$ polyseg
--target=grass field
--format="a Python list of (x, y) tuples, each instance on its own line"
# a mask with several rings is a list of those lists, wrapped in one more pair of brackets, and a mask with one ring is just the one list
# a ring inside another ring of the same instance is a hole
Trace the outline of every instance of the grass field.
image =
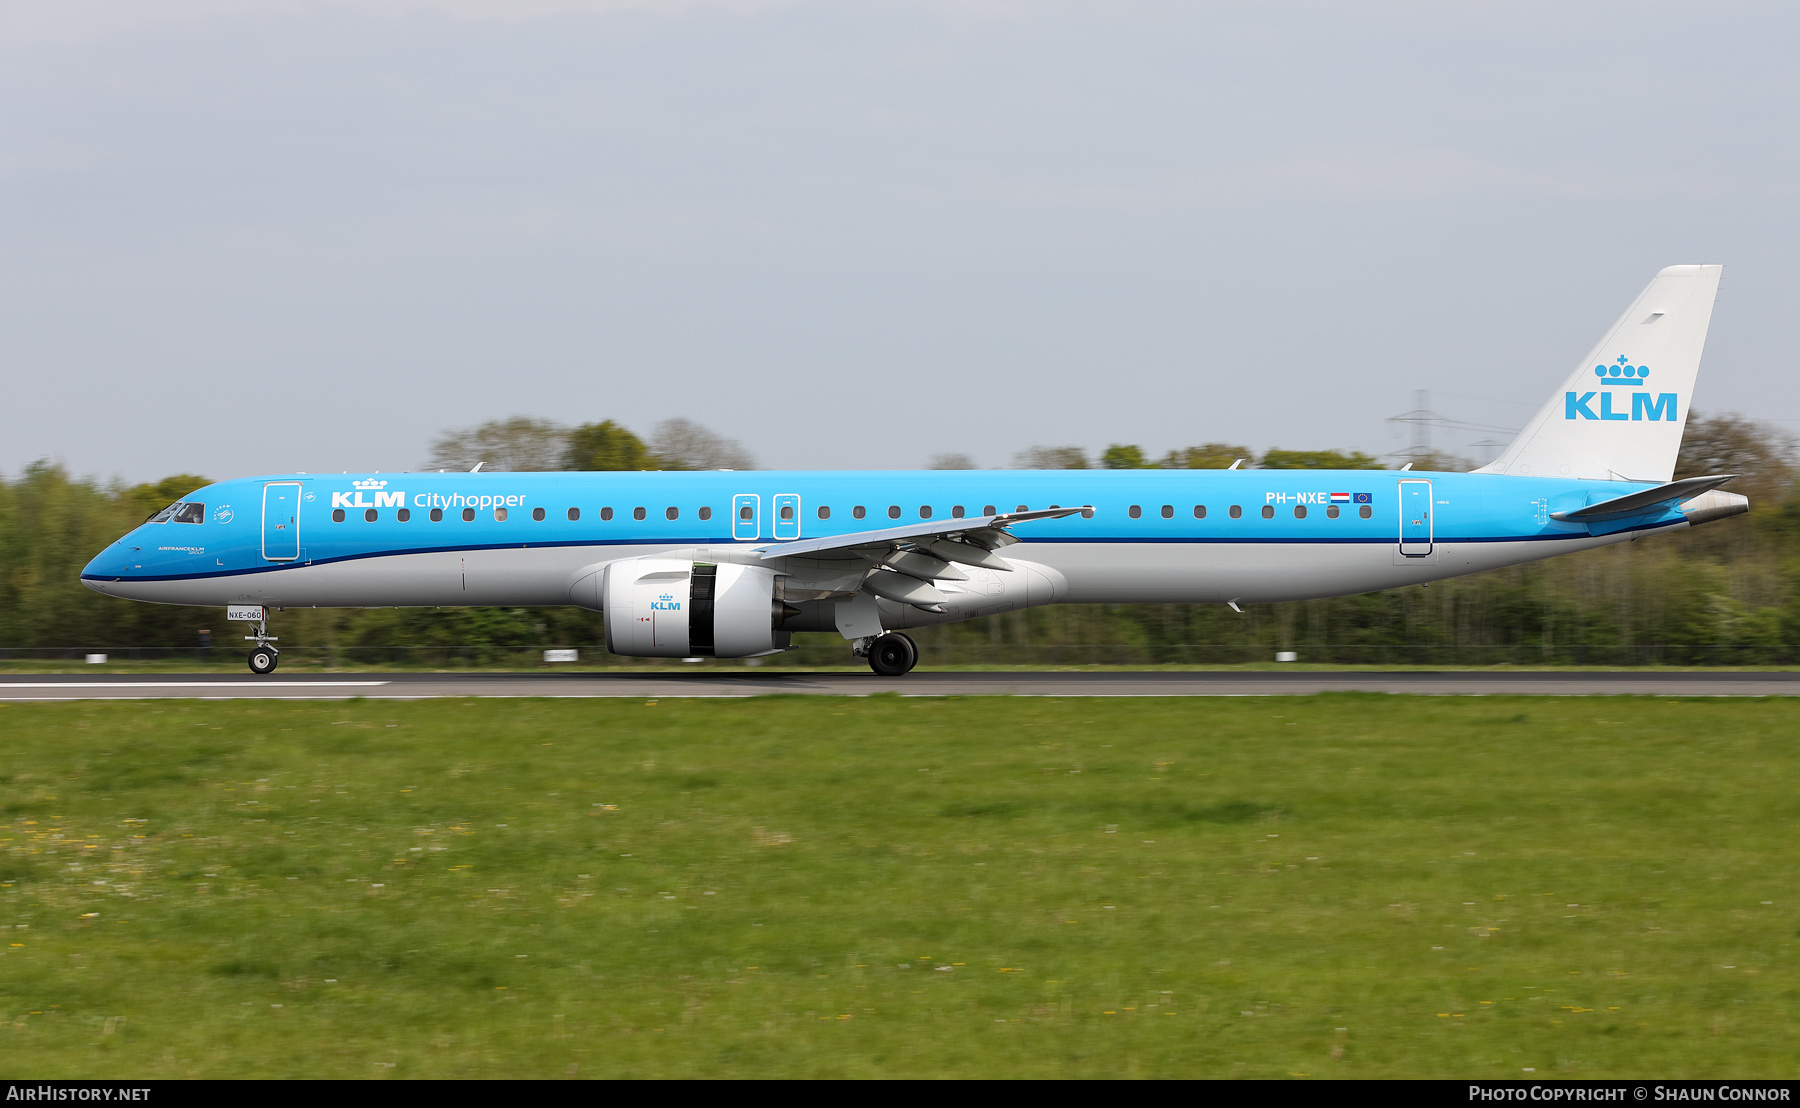
[(1244, 700), (764, 699), (740, 701), (120, 702), (1, 706), (0, 1071), (5, 1077), (890, 1076), (1797, 1076), (1800, 704), (1788, 701), (1344, 696)]

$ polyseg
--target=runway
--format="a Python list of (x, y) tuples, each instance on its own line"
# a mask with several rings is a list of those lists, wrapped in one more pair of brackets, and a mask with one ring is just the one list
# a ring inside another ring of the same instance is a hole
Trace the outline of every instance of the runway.
[(1418, 695), (1651, 696), (1800, 696), (1800, 672), (1606, 671), (1143, 671), (916, 672), (902, 678), (879, 678), (865, 671), (800, 673), (710, 672), (587, 672), (298, 674), (283, 675), (177, 674), (103, 676), (80, 674), (0, 677), (0, 702), (114, 699), (415, 699), (449, 697), (656, 698), (725, 698), (776, 695), (1030, 696), (1037, 697), (1274, 696), (1343, 691)]

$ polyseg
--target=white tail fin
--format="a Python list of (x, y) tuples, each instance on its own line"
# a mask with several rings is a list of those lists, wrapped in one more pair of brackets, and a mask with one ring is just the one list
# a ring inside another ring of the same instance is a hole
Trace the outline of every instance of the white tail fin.
[(1663, 269), (1500, 457), (1477, 472), (1556, 476), (1663, 483), (1671, 479), (1687, 418), (1689, 405), (1722, 270), (1720, 265), (1678, 265)]

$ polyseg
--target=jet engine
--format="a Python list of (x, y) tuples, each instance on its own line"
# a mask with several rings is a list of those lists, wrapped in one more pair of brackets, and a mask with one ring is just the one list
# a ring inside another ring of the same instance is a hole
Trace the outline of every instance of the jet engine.
[(635, 558), (606, 564), (600, 584), (608, 649), (616, 654), (639, 657), (750, 657), (786, 649), (791, 637), (780, 625), (800, 611), (780, 599), (778, 576), (769, 568), (728, 563), (714, 564), (655, 558)]

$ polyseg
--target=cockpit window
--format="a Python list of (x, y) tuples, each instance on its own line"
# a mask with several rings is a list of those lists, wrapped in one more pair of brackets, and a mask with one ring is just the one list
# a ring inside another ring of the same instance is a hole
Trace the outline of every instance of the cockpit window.
[(172, 520), (176, 522), (198, 524), (204, 522), (205, 504), (196, 502), (178, 501), (146, 518), (146, 523), (164, 523)]

